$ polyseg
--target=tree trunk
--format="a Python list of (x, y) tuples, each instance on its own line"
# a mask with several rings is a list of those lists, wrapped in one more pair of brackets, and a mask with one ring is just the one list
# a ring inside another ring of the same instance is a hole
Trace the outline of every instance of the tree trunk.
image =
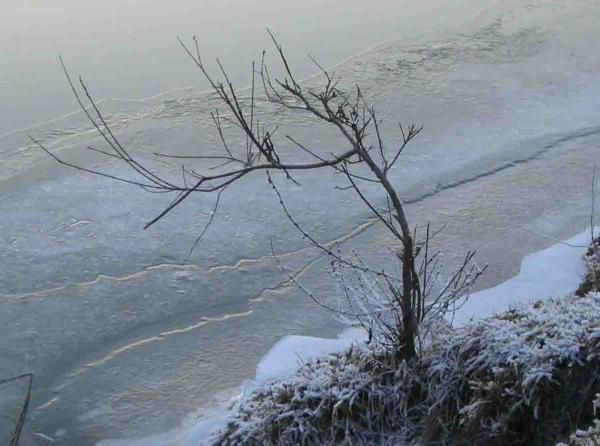
[(402, 263), (403, 291), (401, 299), (402, 322), (401, 342), (400, 353), (405, 360), (414, 357), (416, 354), (415, 339), (417, 327), (417, 323), (414, 312), (414, 301), (415, 286), (413, 273), (414, 269), (413, 241), (411, 236), (405, 238), (404, 243), (404, 250), (402, 254)]

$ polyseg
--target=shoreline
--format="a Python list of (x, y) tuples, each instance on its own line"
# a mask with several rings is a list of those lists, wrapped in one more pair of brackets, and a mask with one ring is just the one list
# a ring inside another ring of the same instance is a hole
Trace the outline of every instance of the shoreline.
[[(575, 291), (585, 277), (586, 270), (584, 256), (592, 239), (589, 228), (582, 232), (540, 251), (527, 255), (522, 259), (519, 273), (498, 285), (472, 294), (464, 305), (453, 315), (446, 315), (451, 318), (453, 326), (460, 326), (472, 320), (484, 319), (512, 308), (526, 307), (536, 301), (565, 296)], [(319, 338), (308, 336), (285, 336), (272, 346), (267, 354), (261, 358), (257, 365), (255, 377), (241, 384), (239, 388), (239, 396), (229, 401), (209, 414), (194, 421), (191, 417), (178, 429), (152, 436), (132, 439), (104, 439), (95, 446), (202, 446), (214, 432), (223, 427), (235, 411), (236, 404), (245, 399), (254, 389), (268, 386), (273, 381), (290, 377), (305, 363), (315, 359), (343, 352), (353, 344), (364, 341), (367, 335), (359, 329), (349, 328), (339, 334), (337, 338)], [(232, 410), (223, 408), (232, 405)], [(600, 233), (600, 226), (595, 232)]]

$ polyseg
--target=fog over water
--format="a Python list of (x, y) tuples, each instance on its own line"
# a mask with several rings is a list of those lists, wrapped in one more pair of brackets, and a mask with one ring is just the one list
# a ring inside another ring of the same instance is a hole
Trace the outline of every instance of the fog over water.
[(82, 0), (21, 0), (5, 2), (0, 19), (0, 101), (2, 113), (0, 117), (0, 134), (51, 119), (74, 110), (75, 105), (58, 63), (58, 54), (62, 55), (73, 72), (83, 75), (90, 82), (97, 97), (140, 98), (187, 86), (205, 87), (186, 59), (176, 41), (176, 36), (188, 38), (196, 34), (201, 44), (204, 57), (209, 61), (219, 56), (229, 68), (235, 82), (248, 82), (249, 63), (268, 45), (265, 27), (271, 27), (284, 43), (300, 77), (313, 73), (315, 68), (305, 56), (309, 53), (328, 66), (382, 41), (459, 25), (493, 2), (477, 0), (452, 1), (380, 0), (366, 2), (357, 0), (260, 1), (232, 0), (215, 2), (202, 0), (106, 0), (100, 1)]
[[(123, 167), (84, 148), (103, 145), (76, 107), (56, 57), (61, 53), (72, 73), (83, 75), (107, 119), (129, 151), (166, 175), (177, 176), (180, 166), (164, 162), (153, 152), (217, 154), (219, 141), (208, 114), (217, 104), (174, 38), (197, 36), (206, 62), (219, 55), (237, 85), (249, 85), (249, 66), (269, 44), (264, 28), (268, 26), (277, 34), (299, 76), (312, 86), (319, 82), (307, 52), (343, 77), (343, 86), (360, 85), (385, 119), (383, 129), (390, 147), (399, 141), (396, 123), (423, 123), (426, 127), (390, 175), (406, 201), (412, 224), (448, 225), (437, 241), (447, 272), (467, 249), (477, 249), (480, 262), (491, 265), (478, 287), (494, 285), (516, 273), (522, 256), (582, 230), (589, 223), (591, 179), (594, 161), (600, 159), (600, 62), (596, 45), (600, 37), (600, 2), (591, 0), (555, 1), (343, 1), (267, 2), (141, 1), (29, 1), (4, 4), (0, 22), (0, 378), (34, 371), (35, 385), (23, 444), (91, 445), (103, 439), (139, 437), (167, 431), (208, 412), (234, 395), (242, 382), (252, 377), (259, 358), (281, 337), (288, 334), (335, 336), (343, 327), (287, 281), (271, 257), (270, 242), (289, 270), (324, 299), (335, 302), (335, 290), (325, 270), (328, 260), (307, 245), (282, 212), (262, 174), (228, 190), (214, 224), (188, 263), (181, 263), (210, 215), (212, 197), (194, 196), (159, 224), (146, 231), (141, 228), (173, 198), (149, 195), (140, 190), (58, 166), (27, 140), (30, 134), (67, 159), (117, 174), (126, 173)], [(358, 249), (373, 266), (389, 266), (391, 239), (349, 191), (334, 190), (341, 178), (314, 171), (301, 177), (301, 188), (276, 177), (291, 212), (319, 240)], [(281, 126), (282, 155), (297, 157), (282, 139), (287, 133), (319, 150), (338, 150), (339, 138), (310, 119), (294, 113), (281, 113), (261, 102), (259, 112)], [(19, 387), (0, 389), (0, 412), (15, 416), (24, 394)], [(15, 426), (11, 418), (0, 419), (0, 444)], [(366, 190), (376, 204), (385, 205), (379, 190)]]

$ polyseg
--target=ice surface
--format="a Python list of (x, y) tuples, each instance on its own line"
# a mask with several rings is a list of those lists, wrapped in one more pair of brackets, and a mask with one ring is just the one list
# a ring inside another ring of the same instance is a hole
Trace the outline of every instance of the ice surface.
[(224, 425), (228, 415), (227, 411), (223, 411), (214, 413), (194, 422), (190, 420), (181, 427), (166, 433), (137, 439), (123, 440), (104, 440), (98, 443), (97, 446), (201, 446), (210, 435), (210, 434)]
[[(242, 386), (239, 398), (242, 398), (258, 386), (262, 386), (275, 379), (283, 378), (292, 374), (304, 363), (312, 359), (345, 350), (354, 342), (360, 341), (366, 338), (365, 334), (359, 329), (348, 329), (341, 333), (338, 338), (328, 339), (305, 336), (286, 336), (276, 343), (267, 354), (262, 358), (257, 367), (255, 379), (246, 381)], [(163, 434), (131, 440), (103, 440), (96, 446), (199, 446), (209, 437), (211, 433), (223, 426), (227, 420), (229, 415), (227, 409), (223, 408), (220, 410), (216, 410), (198, 420), (191, 417), (179, 428)]]

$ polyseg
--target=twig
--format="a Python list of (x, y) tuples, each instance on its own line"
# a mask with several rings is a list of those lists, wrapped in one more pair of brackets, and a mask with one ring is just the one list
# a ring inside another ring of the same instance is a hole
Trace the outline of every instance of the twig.
[(6, 379), (0, 380), (0, 385), (5, 384), (23, 379), (28, 379), (27, 387), (26, 396), (24, 401), (18, 418), (17, 423), (10, 442), (10, 446), (18, 446), (19, 441), (26, 418), (30, 402), (32, 388), (33, 378), (33, 373), (28, 373), (16, 376)]
[(187, 263), (193, 252), (205, 234), (208, 230), (213, 221), (218, 209), (221, 197), (221, 196), (226, 189), (225, 187), (218, 192), (216, 200), (211, 212), (210, 211), (210, 216), (208, 221), (190, 249), (183, 263)]
[(590, 221), (591, 241), (592, 245), (594, 245), (595, 237), (595, 192), (596, 186), (597, 168), (597, 164), (594, 164), (594, 167), (592, 179), (591, 196), (592, 200), (591, 207)]

